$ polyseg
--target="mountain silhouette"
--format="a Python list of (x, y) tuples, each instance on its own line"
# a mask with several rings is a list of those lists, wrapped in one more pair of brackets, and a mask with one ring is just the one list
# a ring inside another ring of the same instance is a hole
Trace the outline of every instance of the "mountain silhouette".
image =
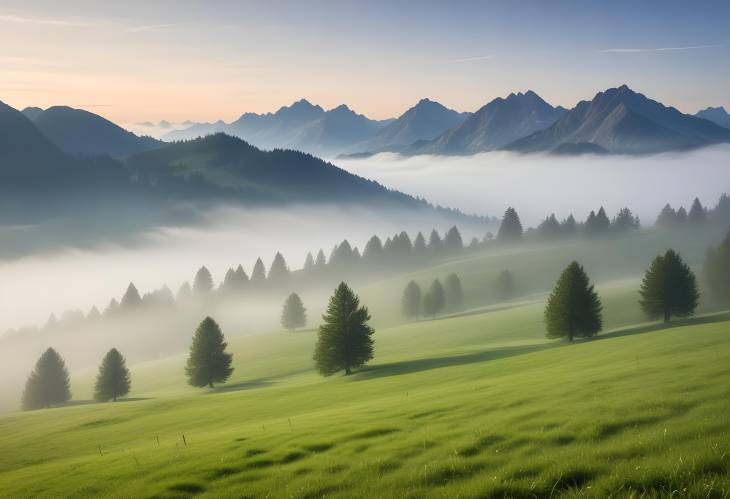
[(695, 116), (699, 118), (706, 119), (713, 122), (718, 125), (726, 128), (730, 128), (730, 114), (727, 113), (724, 107), (709, 107), (696, 113)]

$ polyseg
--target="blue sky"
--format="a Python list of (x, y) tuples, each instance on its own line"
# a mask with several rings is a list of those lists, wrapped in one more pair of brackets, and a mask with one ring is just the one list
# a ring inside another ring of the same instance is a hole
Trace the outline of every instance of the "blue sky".
[(424, 96), (459, 110), (474, 110), (496, 96), (532, 89), (552, 103), (570, 107), (608, 87), (624, 84), (688, 113), (710, 105), (730, 107), (730, 2), (626, 1), (597, 2), (561, 1), (408, 2), (400, 1), (170, 1), (156, 0), (117, 2), (0, 1), (0, 99), (14, 106), (66, 104), (88, 108), (123, 123), (145, 120), (233, 120), (245, 111), (268, 112), (303, 97), (329, 108), (345, 102), (355, 110), (379, 119), (399, 114)]

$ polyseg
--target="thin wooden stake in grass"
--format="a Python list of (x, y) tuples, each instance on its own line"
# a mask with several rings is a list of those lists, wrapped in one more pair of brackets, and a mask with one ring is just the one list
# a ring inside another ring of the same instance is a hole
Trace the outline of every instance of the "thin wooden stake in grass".
[(101, 446), (102, 445), (98, 444), (98, 449), (100, 456), (103, 455), (102, 452)]
[(182, 439), (185, 446), (186, 448), (187, 446), (186, 438), (184, 434), (182, 434)]

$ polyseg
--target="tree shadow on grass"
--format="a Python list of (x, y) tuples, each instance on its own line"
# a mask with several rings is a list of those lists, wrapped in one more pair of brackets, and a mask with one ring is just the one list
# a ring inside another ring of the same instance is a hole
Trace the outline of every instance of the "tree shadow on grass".
[(597, 340), (614, 338), (652, 332), (680, 327), (715, 323), (719, 322), (730, 321), (730, 311), (723, 312), (687, 318), (675, 319), (668, 323), (660, 322), (645, 324), (633, 327), (624, 328), (606, 333), (597, 335), (594, 339)]
[(118, 403), (131, 402), (135, 402), (148, 400), (152, 400), (152, 397), (127, 397), (123, 398), (119, 398), (116, 402), (110, 401), (98, 401), (90, 399), (76, 400), (72, 400), (58, 407), (65, 407), (80, 406), (96, 404)]
[(228, 392), (248, 390), (272, 386), (276, 383), (267, 378), (245, 381), (235, 383), (216, 386), (211, 390), (206, 393), (210, 394), (223, 393)]
[(389, 376), (408, 374), (434, 369), (463, 365), (500, 359), (515, 356), (564, 345), (564, 343), (543, 343), (532, 345), (498, 348), (490, 350), (457, 355), (419, 359), (407, 361), (388, 363), (365, 367), (354, 374), (353, 381), (359, 381)]

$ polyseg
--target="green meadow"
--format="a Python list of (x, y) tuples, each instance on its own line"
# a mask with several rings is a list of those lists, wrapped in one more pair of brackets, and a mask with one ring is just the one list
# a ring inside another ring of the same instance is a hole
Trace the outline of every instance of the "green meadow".
[[(360, 497), (730, 497), (730, 314), (703, 301), (698, 316), (666, 324), (647, 322), (637, 306), (639, 275), (654, 255), (672, 243), (699, 272), (707, 240), (647, 233), (603, 243), (580, 242), (505, 252), (484, 252), (446, 261), (422, 271), (372, 283), (355, 289), (373, 313), (375, 359), (352, 375), (323, 378), (314, 371), (312, 357), (317, 330), (264, 332), (242, 338), (226, 330), (236, 369), (230, 381), (213, 389), (195, 389), (186, 385), (183, 356), (132, 365), (133, 387), (128, 399), (115, 403), (90, 403), (94, 371), (72, 372), (73, 401), (68, 407), (0, 415), (0, 495), (7, 497), (291, 497), (295, 498)], [(604, 331), (594, 339), (571, 342), (546, 340), (543, 318), (546, 293), (561, 270), (573, 258), (579, 259), (595, 282), (604, 306)], [(426, 282), (449, 272), (460, 273), (468, 306), (462, 313), (406, 323), (398, 315), (400, 292), (409, 279)], [(514, 270), (520, 297), (500, 304), (490, 293), (492, 280), (506, 268)]]

